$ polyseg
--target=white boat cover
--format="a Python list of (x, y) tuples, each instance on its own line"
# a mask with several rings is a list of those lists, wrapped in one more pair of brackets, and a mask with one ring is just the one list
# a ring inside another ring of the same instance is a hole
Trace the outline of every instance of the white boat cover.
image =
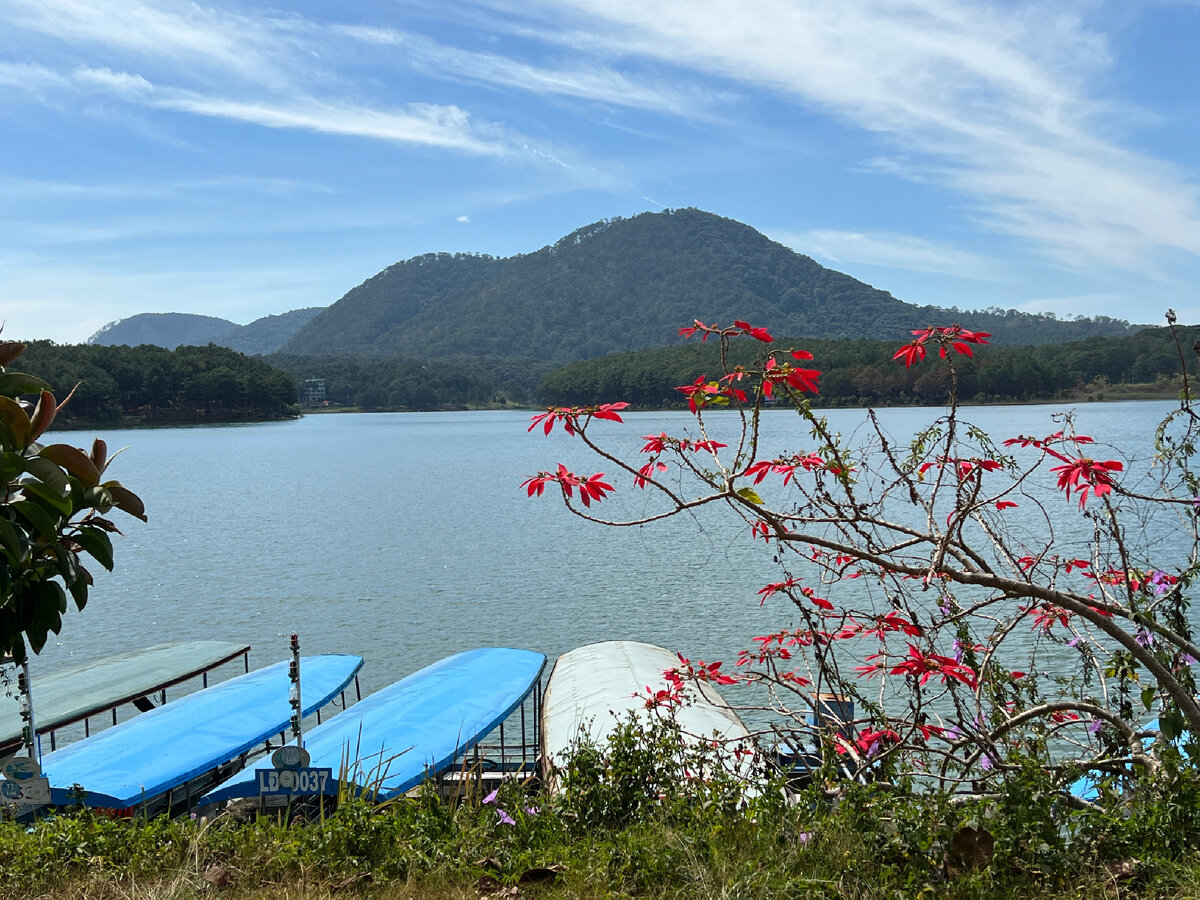
[[(633, 641), (610, 641), (582, 646), (558, 657), (543, 702), (542, 723), (543, 765), (561, 766), (573, 748), (583, 741), (602, 744), (619, 723), (632, 714), (643, 720), (654, 713), (646, 709), (647, 691), (654, 692), (666, 686), (663, 672), (680, 664), (677, 655), (657, 645)], [(737, 743), (753, 748), (751, 736), (739, 717), (711, 684), (688, 684), (685, 690), (687, 702), (676, 710), (676, 720), (687, 737), (694, 741), (717, 739), (723, 741), (730, 754)], [(553, 790), (555, 781), (551, 773), (546, 780)]]

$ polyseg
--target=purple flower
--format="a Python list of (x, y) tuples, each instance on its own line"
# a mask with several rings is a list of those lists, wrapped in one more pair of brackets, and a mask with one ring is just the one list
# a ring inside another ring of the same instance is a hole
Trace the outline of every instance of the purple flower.
[(989, 752), (985, 752), (980, 760), (980, 768), (984, 771), (988, 771), (992, 769), (996, 762)]
[(496, 803), (498, 795), (498, 788), (487, 795), (482, 801), (483, 804), (489, 804)]
[(1154, 637), (1148, 630), (1138, 630), (1135, 634), (1134, 639), (1137, 644), (1145, 648), (1149, 648), (1153, 646), (1154, 642)]
[(1072, 638), (1067, 642), (1066, 646), (1073, 648), (1079, 646), (1082, 641), (1083, 640), (1077, 636)]
[(944, 616), (950, 616), (952, 609), (951, 605), (952, 601), (950, 597), (947, 596), (942, 598), (942, 603), (938, 606), (940, 613)]
[(1098, 719), (1093, 719), (1087, 727), (1088, 732), (1094, 735), (1098, 734), (1102, 730), (1103, 724), (1102, 720)]
[(1150, 579), (1150, 583), (1154, 586), (1156, 595), (1161, 595), (1167, 591), (1170, 586), (1167, 582), (1166, 574), (1162, 571), (1155, 571)]
[(1181, 662), (1186, 665), (1194, 665), (1197, 661), (1195, 657), (1185, 651), (1180, 658)]
[(953, 642), (954, 657), (955, 663), (961, 663), (963, 658), (965, 646), (956, 637)]
[(498, 823), (504, 825), (515, 825), (515, 820), (505, 811), (501, 809), (497, 809)]
[(800, 832), (797, 836), (797, 838), (802, 845), (806, 845), (810, 842), (813, 837), (813, 832)]
[(535, 806), (524, 806), (523, 808), (526, 815), (529, 816), (533, 816), (538, 815), (540, 811), (539, 807)]

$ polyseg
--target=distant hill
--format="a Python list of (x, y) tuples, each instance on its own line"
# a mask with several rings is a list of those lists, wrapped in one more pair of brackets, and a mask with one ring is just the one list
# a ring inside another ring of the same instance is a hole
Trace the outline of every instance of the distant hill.
[(236, 326), (214, 338), (212, 342), (249, 355), (266, 355), (277, 351), (323, 310), (323, 306), (291, 310), (282, 314), (263, 317), (253, 321), (244, 326)]
[(181, 345), (205, 345), (213, 341), (216, 336), (237, 327), (235, 323), (222, 318), (182, 313), (144, 313), (109, 323), (89, 338), (86, 343), (107, 346), (129, 345), (134, 346), (149, 344), (171, 349)]
[(264, 317), (243, 326), (222, 318), (180, 313), (150, 313), (140, 314), (110, 323), (88, 339), (87, 343), (104, 346), (136, 346), (148, 344), (170, 349), (183, 345), (203, 346), (212, 343), (252, 355), (262, 355), (277, 351), (317, 314), (322, 311), (322, 307), (312, 307)]
[(593, 223), (536, 252), (501, 259), (469, 254), (430, 254), (397, 263), (352, 290), (314, 318), (283, 347), (283, 353), (387, 355), (415, 359), (533, 360), (539, 369), (609, 354), (678, 343), (678, 329), (695, 318), (725, 324), (739, 318), (781, 334), (818, 338), (870, 338), (902, 342), (911, 329), (952, 322), (992, 333), (997, 344), (1045, 344), (1098, 336), (1133, 334), (1139, 328), (1107, 317), (1066, 321), (1050, 316), (992, 309), (974, 313), (909, 304), (847, 275), (831, 270), (738, 222), (693, 208)]

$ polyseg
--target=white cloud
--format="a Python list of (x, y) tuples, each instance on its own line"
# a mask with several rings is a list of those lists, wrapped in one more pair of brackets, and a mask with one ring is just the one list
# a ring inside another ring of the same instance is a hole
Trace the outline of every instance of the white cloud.
[(363, 43), (395, 48), (403, 52), (396, 57), (405, 64), (437, 77), (517, 89), (534, 94), (572, 97), (615, 106), (640, 108), (693, 119), (710, 119), (709, 109), (732, 102), (732, 92), (703, 89), (698, 85), (627, 75), (609, 66), (596, 63), (587, 64), (577, 61), (567, 66), (540, 66), (499, 54), (472, 51), (436, 42), (422, 35), (388, 29), (351, 26), (338, 29), (339, 33)]
[(803, 231), (785, 231), (773, 233), (771, 237), (801, 253), (836, 263), (853, 263), (916, 271), (955, 275), (960, 277), (994, 281), (1003, 280), (996, 264), (985, 257), (949, 245), (910, 235), (882, 232), (858, 232), (835, 230), (814, 229)]
[(458, 215), (455, 221), (459, 223), (468, 224), (470, 223), (470, 215)]
[[(917, 0), (821, 0), (800, 4), (777, 0), (664, 0), (651, 4), (610, 0), (557, 0), (540, 4), (541, 22), (513, 29), (606, 58), (639, 57), (774, 92), (808, 110), (827, 113), (858, 128), (880, 134), (902, 153), (876, 159), (876, 169), (949, 187), (972, 200), (975, 216), (984, 227), (1020, 237), (1063, 264), (1145, 266), (1147, 254), (1166, 249), (1200, 255), (1197, 190), (1185, 175), (1161, 161), (1123, 149), (1109, 137), (1141, 114), (1112, 108), (1092, 95), (1093, 85), (1113, 62), (1106, 39), (1085, 24), (1086, 2), (1030, 3), (1000, 7), (970, 0), (931, 4)], [(575, 15), (571, 27), (562, 27), (564, 8)], [(506, 0), (491, 5), (519, 15)]]

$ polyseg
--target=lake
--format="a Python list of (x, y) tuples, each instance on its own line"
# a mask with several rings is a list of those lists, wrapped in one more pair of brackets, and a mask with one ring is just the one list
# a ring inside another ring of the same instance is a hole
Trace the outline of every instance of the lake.
[[(521, 481), (561, 460), (588, 473), (613, 468), (586, 458), (577, 443), (560, 434), (527, 433), (528, 410), (441, 413), (317, 415), (283, 423), (100, 432), (112, 449), (127, 446), (108, 472), (144, 498), (149, 524), (112, 513), (125, 535), (115, 537), (116, 571), (99, 573), (87, 610), (67, 615), (63, 631), (32, 663), (35, 673), (67, 667), (131, 648), (166, 641), (206, 638), (250, 642), (252, 665), (265, 665), (287, 655), (287, 634), (299, 632), (304, 653), (341, 652), (364, 655), (363, 689), (372, 691), (449, 654), (488, 644), (539, 650), (551, 657), (587, 642), (619, 638), (646, 640), (706, 659), (731, 659), (752, 637), (791, 624), (791, 611), (780, 602), (759, 607), (758, 588), (780, 578), (762, 542), (751, 543), (745, 525), (721, 514), (618, 529), (586, 523), (566, 513), (556, 495), (527, 499)], [(1130, 451), (1148, 452), (1154, 426), (1172, 403), (1086, 404), (1078, 408), (1079, 430)], [(1060, 405), (968, 408), (965, 417), (998, 437), (1054, 432), (1050, 416)], [(628, 413), (625, 424), (599, 424), (635, 452), (645, 434), (682, 432), (694, 419), (686, 412)], [(769, 411), (765, 430), (774, 446), (797, 450), (811, 443), (794, 412)], [(931, 409), (887, 409), (879, 417), (893, 435), (902, 439), (940, 414)], [(626, 481), (617, 480), (618, 494), (600, 506), (638, 513), (647, 500)], [(862, 410), (833, 410), (827, 413), (834, 428), (850, 433), (866, 419)], [(67, 433), (54, 438), (74, 445), (89, 442), (91, 434)]]

